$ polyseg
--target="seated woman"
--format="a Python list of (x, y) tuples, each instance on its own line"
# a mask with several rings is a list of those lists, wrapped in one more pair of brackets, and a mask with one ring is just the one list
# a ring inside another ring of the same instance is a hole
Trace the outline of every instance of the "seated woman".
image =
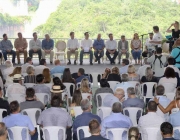
[(122, 82), (121, 79), (119, 72), (119, 68), (117, 67), (113, 67), (112, 69), (112, 73), (110, 73), (107, 77), (107, 81), (115, 81)]
[(65, 68), (63, 73), (62, 82), (65, 83), (72, 83), (76, 84), (75, 81), (75, 80), (76, 79), (72, 78), (71, 73), (69, 68)]
[(92, 92), (89, 84), (90, 84), (88, 79), (87, 78), (83, 78), (81, 81), (80, 89), (81, 93), (88, 93), (92, 94)]
[(127, 71), (129, 79), (129, 81), (139, 81), (140, 80), (140, 76), (137, 74), (136, 73), (135, 67), (133, 65), (129, 65), (128, 67), (128, 71)]
[(59, 78), (60, 77), (54, 77), (53, 80), (54, 85), (59, 85), (61, 88), (61, 90), (65, 90), (66, 88), (66, 87), (61, 81)]
[(142, 76), (140, 83), (141, 81), (141, 83), (150, 82), (154, 82), (158, 83), (158, 79), (154, 76), (153, 75), (153, 70), (149, 67), (147, 67), (145, 71), (145, 76)]
[(140, 135), (139, 131), (137, 127), (132, 127), (129, 129), (128, 136), (128, 140), (139, 140), (140, 139)]
[(43, 73), (44, 79), (44, 83), (50, 83), (51, 81), (51, 77), (49, 68), (44, 68)]
[(75, 90), (75, 91), (72, 98), (72, 102), (70, 106), (71, 107), (80, 106), (81, 100), (82, 100), (82, 96), (80, 90)]
[(108, 76), (111, 72), (112, 71), (108, 68), (106, 68), (104, 73), (102, 75), (102, 79), (107, 79)]
[(36, 83), (36, 79), (34, 67), (30, 66), (28, 66), (26, 70), (26, 71), (28, 75), (24, 77), (24, 83)]

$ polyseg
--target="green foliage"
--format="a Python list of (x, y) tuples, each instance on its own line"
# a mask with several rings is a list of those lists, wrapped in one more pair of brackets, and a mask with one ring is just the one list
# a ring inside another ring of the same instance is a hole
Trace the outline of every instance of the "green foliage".
[(145, 33), (152, 32), (152, 28), (155, 24), (159, 26), (162, 34), (164, 34), (169, 25), (176, 20), (179, 21), (180, 19), (180, 6), (170, 0), (62, 0), (62, 1), (56, 12), (52, 13), (47, 22), (43, 25), (38, 26), (35, 30), (39, 32), (41, 37), (43, 37), (45, 33), (49, 33), (53, 37), (62, 37), (66, 38), (69, 37), (69, 32), (74, 31), (77, 38), (84, 38), (83, 33), (89, 30), (91, 38), (96, 38), (97, 34), (100, 33), (102, 34), (103, 38), (108, 38), (107, 34), (111, 32), (113, 33), (115, 38), (119, 38), (123, 33), (128, 38), (132, 38), (134, 33), (136, 32), (140, 35)]

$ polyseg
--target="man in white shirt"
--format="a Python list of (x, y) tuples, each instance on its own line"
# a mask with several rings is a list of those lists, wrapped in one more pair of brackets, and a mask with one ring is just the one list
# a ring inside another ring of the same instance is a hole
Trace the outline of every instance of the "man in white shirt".
[(72, 37), (68, 40), (67, 45), (67, 50), (68, 48), (67, 53), (67, 57), (69, 61), (67, 64), (68, 65), (72, 64), (71, 63), (71, 62), (70, 58), (72, 54), (76, 54), (75, 55), (74, 65), (78, 64), (76, 62), (78, 58), (78, 52), (79, 44), (77, 39), (75, 38), (74, 37), (74, 32), (70, 32), (70, 37)]
[(8, 75), (12, 73), (14, 69), (12, 62), (9, 60), (7, 60), (5, 61), (6, 69), (3, 70), (3, 75), (4, 79), (6, 79)]
[(157, 116), (156, 110), (157, 112), (157, 105), (155, 101), (149, 101), (148, 103), (147, 110), (148, 108), (148, 113), (145, 115), (140, 117), (138, 124), (138, 127), (142, 134), (143, 136), (144, 134), (146, 138), (147, 136), (146, 130), (145, 132), (143, 128), (146, 127), (160, 127), (160, 126), (165, 120), (164, 118), (158, 115)]
[(81, 49), (82, 49), (80, 53), (80, 65), (84, 64), (83, 63), (83, 57), (84, 53), (86, 53), (90, 54), (90, 65), (93, 65), (92, 61), (93, 57), (92, 46), (93, 46), (92, 41), (93, 40), (89, 39), (89, 33), (87, 32), (84, 33), (85, 39), (84, 38), (81, 42)]
[(153, 26), (154, 36), (153, 34), (153, 39), (150, 41), (148, 42), (150, 43), (155, 46), (157, 47), (155, 48), (160, 47), (161, 47), (162, 37), (161, 33), (159, 31), (159, 27), (157, 26)]
[(21, 66), (22, 69), (21, 70), (22, 75), (23, 73), (27, 73), (26, 70), (28, 66), (32, 66), (33, 62), (32, 64), (32, 58), (31, 57), (27, 57), (26, 59), (26, 63)]
[(173, 68), (176, 73), (180, 76), (180, 72), (178, 68), (174, 66), (175, 62), (174, 58), (173, 57), (169, 57), (167, 61), (168, 62), (168, 66), (163, 69), (165, 70), (163, 71), (165, 71), (167, 67), (169, 67)]
[(119, 68), (120, 74), (124, 74), (127, 73), (128, 68), (129, 64), (129, 60), (127, 59), (122, 59), (122, 65), (121, 63), (122, 67)]
[[(153, 33), (149, 33), (149, 38), (146, 39), (145, 45), (146, 49), (143, 53), (143, 54), (142, 53), (143, 57), (148, 57), (152, 56), (153, 52), (154, 50), (155, 52), (155, 46), (154, 48), (155, 45), (149, 42), (153, 40), (153, 36), (154, 34)], [(143, 55), (144, 53), (146, 55)]]
[(39, 65), (34, 68), (35, 70), (35, 75), (42, 74), (44, 69), (46, 68), (50, 69), (46, 66), (46, 59), (41, 59), (40, 61), (40, 65)]
[(42, 55), (41, 48), (42, 44), (41, 41), (37, 38), (37, 34), (35, 31), (33, 34), (33, 38), (34, 39), (30, 40), (29, 45), (29, 57), (33, 58), (32, 55), (33, 57), (33, 53), (37, 53), (39, 58), (39, 62), (40, 60)]
[[(113, 35), (111, 32), (109, 35), (109, 40), (106, 41), (106, 46), (105, 44), (106, 48), (106, 51), (107, 49), (106, 54), (106, 55), (110, 61), (111, 64), (115, 64), (115, 60), (118, 54), (117, 48), (117, 44), (116, 40), (113, 40)], [(111, 58), (111, 56), (113, 53), (113, 58)]]

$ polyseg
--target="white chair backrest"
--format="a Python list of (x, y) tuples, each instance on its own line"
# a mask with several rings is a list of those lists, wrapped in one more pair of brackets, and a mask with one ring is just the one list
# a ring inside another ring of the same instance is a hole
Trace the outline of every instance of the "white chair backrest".
[(171, 111), (171, 113), (178, 113), (176, 112), (180, 111), (180, 108), (173, 108)]
[(45, 85), (51, 89), (52, 89), (53, 83), (46, 83)]
[(48, 93), (37, 93), (35, 94), (38, 99), (45, 105), (50, 101), (50, 98)]
[(69, 109), (68, 110), (70, 114), (71, 110), (75, 111), (74, 112), (75, 117), (77, 117), (77, 116), (82, 114), (83, 112), (83, 111), (80, 106), (77, 106), (73, 107), (69, 107)]
[(27, 73), (22, 73), (23, 78), (24, 77), (28, 75)]
[(63, 51), (64, 52), (66, 48), (66, 42), (64, 41), (59, 40), (56, 44), (57, 52), (62, 52)]
[(118, 84), (120, 84), (120, 82), (116, 81), (108, 81), (109, 84), (111, 89), (114, 90), (115, 86)]
[[(63, 83), (66, 87), (69, 97), (73, 96), (75, 89), (75, 84), (71, 83)], [(72, 94), (70, 88), (73, 87), (73, 91)]]
[(172, 92), (174, 92), (175, 94), (176, 89), (176, 85), (172, 83), (165, 83), (161, 84), (163, 85), (165, 89), (165, 93)]
[(142, 129), (142, 130), (144, 133), (141, 132), (142, 140), (161, 140), (162, 138), (160, 131), (160, 128), (158, 127), (145, 127), (143, 128)]
[(122, 135), (125, 131), (127, 136), (128, 134), (128, 129), (126, 128), (110, 128), (112, 129), (107, 129), (106, 131), (107, 139), (110, 139), (109, 134), (109, 132), (111, 132), (113, 136), (113, 139), (111, 140), (123, 140), (123, 135)]
[(92, 74), (93, 82), (93, 87), (100, 87), (98, 83), (98, 75), (100, 74), (96, 73), (92, 73), (91, 76)]
[(58, 77), (58, 78), (62, 79), (62, 77), (63, 73), (56, 73), (52, 74), (53, 79), (54, 77)]
[(129, 114), (129, 117), (131, 120), (133, 124), (133, 126), (137, 126), (137, 118), (138, 120), (137, 115), (138, 111), (142, 112), (140, 114), (141, 117), (142, 115), (143, 109), (142, 108), (134, 107), (127, 107), (123, 109), (123, 114), (127, 115), (126, 114), (126, 110)]
[(108, 95), (111, 95), (111, 93), (98, 93), (100, 94), (96, 94), (97, 106), (97, 107), (101, 107), (99, 106), (99, 102), (98, 97), (100, 97), (102, 102), (101, 105), (102, 107), (103, 105), (104, 98)]
[(35, 86), (37, 84), (33, 83), (24, 83), (24, 85), (26, 88), (30, 88)]
[[(80, 140), (79, 130), (80, 131), (81, 129), (84, 133), (84, 138), (92, 136), (91, 135), (89, 131), (89, 127), (87, 126), (81, 126), (83, 127), (78, 127), (77, 130), (77, 136), (78, 140)], [(81, 137), (81, 139), (82, 139), (82, 138)]]
[(26, 94), (25, 96), (25, 94), (21, 94), (17, 93), (16, 94), (12, 94), (8, 95), (7, 93), (8, 97), (8, 101), (9, 103), (15, 100), (17, 100), (19, 104), (20, 103), (25, 101)]
[(173, 101), (175, 96), (175, 92), (169, 92), (164, 94), (167, 96), (168, 100), (169, 98), (172, 102)]
[(88, 93), (81, 93), (82, 97), (82, 99), (89, 99), (88, 97), (90, 97), (90, 101), (92, 100), (92, 94)]
[(157, 85), (157, 83), (153, 82), (146, 82), (142, 84), (141, 85), (142, 94), (144, 97), (145, 90), (144, 92), (144, 88), (145, 84), (147, 88), (146, 95), (145, 97), (148, 98), (153, 98), (153, 87), (154, 89)]
[[(60, 140), (65, 140), (66, 139), (66, 135), (65, 132), (66, 134), (66, 129), (64, 127), (56, 126), (46, 126), (48, 127), (43, 127), (43, 132), (44, 140), (58, 140), (60, 139), (58, 133), (60, 132), (58, 131), (63, 131), (63, 138)], [(49, 139), (48, 138), (47, 136), (49, 136)]]
[[(29, 131), (27, 127), (22, 127), (17, 126), (9, 128), (8, 129), (8, 137), (13, 140), (30, 140)], [(25, 139), (23, 136), (22, 138), (22, 131), (26, 133), (25, 137), (26, 135)], [(24, 130), (26, 131), (23, 131)], [(10, 133), (11, 132), (13, 133)]]
[(3, 116), (2, 117), (3, 113), (3, 112), (7, 112), (7, 110), (5, 109), (0, 109), (0, 122), (2, 122)]
[(112, 111), (112, 108), (108, 107), (98, 107), (97, 110), (97, 114), (101, 119), (102, 120), (106, 117), (110, 115)]

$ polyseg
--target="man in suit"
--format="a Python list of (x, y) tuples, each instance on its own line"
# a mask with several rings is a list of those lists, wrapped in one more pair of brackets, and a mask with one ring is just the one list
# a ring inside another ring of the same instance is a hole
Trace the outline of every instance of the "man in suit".
[(168, 122), (163, 122), (160, 127), (161, 132), (163, 139), (164, 140), (177, 140), (172, 137), (173, 133), (173, 126)]
[(125, 54), (126, 55), (126, 59), (130, 58), (129, 57), (129, 52), (128, 41), (126, 40), (124, 34), (123, 36), (122, 34), (121, 39), (118, 43), (118, 47), (119, 55), (118, 54), (119, 63), (120, 65), (121, 59), (122, 54)]

